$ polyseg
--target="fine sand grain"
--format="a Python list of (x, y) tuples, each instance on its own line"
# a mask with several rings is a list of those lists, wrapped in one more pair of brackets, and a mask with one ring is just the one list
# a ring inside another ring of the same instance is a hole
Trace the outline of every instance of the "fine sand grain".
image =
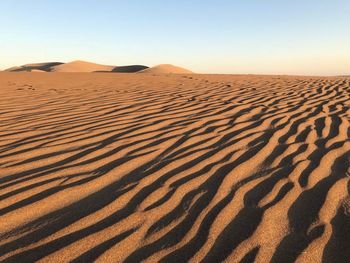
[(350, 262), (350, 186), (349, 182), (350, 134), (350, 78), (289, 77), (209, 75), (74, 73), (2, 73), (0, 80), (0, 262), (7, 262), (187, 262)]

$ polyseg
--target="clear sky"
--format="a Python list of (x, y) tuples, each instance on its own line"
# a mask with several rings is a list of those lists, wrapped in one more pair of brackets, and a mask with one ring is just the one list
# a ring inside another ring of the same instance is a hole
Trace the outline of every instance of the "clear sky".
[(243, 73), (323, 75), (350, 74), (350, 0), (121, 0), (61, 0), (57, 1), (37, 0), (0, 0), (0, 69), (32, 62), (85, 60), (105, 64), (120, 65), (137, 64), (154, 65), (164, 63), (169, 63), (185, 67), (200, 73)]

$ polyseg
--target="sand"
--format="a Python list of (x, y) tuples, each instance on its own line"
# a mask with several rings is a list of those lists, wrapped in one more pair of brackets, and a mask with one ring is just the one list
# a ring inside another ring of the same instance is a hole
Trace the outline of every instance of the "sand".
[(46, 62), (42, 63), (35, 63), (27, 64), (20, 66), (15, 66), (4, 70), (4, 71), (9, 72), (36, 72), (40, 71), (49, 72), (56, 66), (58, 66), (63, 64), (65, 63), (59, 62)]
[(193, 72), (187, 69), (176, 66), (169, 64), (162, 64), (137, 72), (140, 73), (159, 74), (193, 74)]
[(210, 75), (175, 75), (84, 73), (0, 73), (0, 262), (141, 262), (333, 262), (348, 262), (350, 258), (350, 201), (349, 192), (350, 124), (350, 78), (289, 77)]
[(133, 73), (144, 70), (149, 68), (149, 67), (142, 65), (115, 66), (98, 64), (85, 61), (78, 60), (66, 63), (58, 62), (33, 63), (20, 66), (16, 66), (9, 68), (3, 71), (10, 72), (72, 72), (77, 73), (77, 72), (81, 73), (82, 72), (87, 73), (100, 72), (123, 73)]
[(98, 64), (84, 61), (80, 61), (78, 60), (76, 61), (75, 61), (56, 66), (51, 69), (52, 72), (86, 72), (105, 71), (112, 71), (115, 66), (105, 65)]

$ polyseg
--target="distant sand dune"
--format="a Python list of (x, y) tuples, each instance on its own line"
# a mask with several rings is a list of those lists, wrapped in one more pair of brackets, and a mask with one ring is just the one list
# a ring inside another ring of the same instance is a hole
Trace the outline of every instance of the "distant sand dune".
[(54, 67), (65, 63), (59, 62), (47, 62), (45, 63), (36, 63), (28, 64), (21, 66), (17, 67), (13, 67), (6, 70), (4, 71), (15, 72), (22, 72), (20, 71), (29, 72), (38, 71), (38, 70), (47, 72), (51, 71), (52, 67)]
[(4, 71), (9, 72), (38, 72), (42, 71), (49, 72), (83, 72), (87, 73), (98, 72), (103, 72), (126, 73), (132, 73), (147, 69), (147, 66), (140, 65), (118, 66), (103, 65), (84, 61), (77, 60), (72, 62), (66, 63), (58, 62), (36, 63), (28, 64), (21, 66), (12, 67)]
[(49, 72), (89, 72), (87, 73), (96, 72), (103, 72), (126, 73), (133, 73), (138, 72), (142, 73), (163, 74), (167, 73), (176, 74), (189, 74), (194, 73), (186, 69), (169, 64), (163, 64), (149, 68), (149, 67), (142, 65), (116, 66), (104, 65), (83, 61), (78, 60), (73, 62), (65, 63), (59, 62), (37, 63), (28, 64), (21, 66), (17, 67), (12, 67), (4, 71), (11, 72), (33, 72), (39, 70)]
[(169, 73), (176, 74), (190, 74), (194, 73), (186, 69), (169, 64), (161, 64), (141, 71), (138, 73), (143, 73), (162, 74)]
[(114, 74), (98, 73), (94, 74), (60, 73), (54, 74), (0, 73), (0, 262), (7, 262), (153, 262), (330, 262), (350, 262), (350, 169), (350, 78), (281, 77), (212, 75), (186, 75)]
[(115, 66), (102, 65), (100, 64), (93, 63), (82, 61), (75, 61), (71, 62), (56, 66), (53, 67), (51, 71), (54, 72), (86, 72), (105, 71), (112, 71)]

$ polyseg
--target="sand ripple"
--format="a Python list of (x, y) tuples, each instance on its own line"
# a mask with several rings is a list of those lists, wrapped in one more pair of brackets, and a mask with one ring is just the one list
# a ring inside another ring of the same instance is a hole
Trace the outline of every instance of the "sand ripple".
[(350, 261), (350, 186), (349, 182), (350, 142), (350, 80), (345, 78), (277, 77), (187, 75), (63, 74), (0, 73), (0, 261), (7, 262), (87, 262), (95, 260), (102, 262), (220, 262), (343, 262)]

